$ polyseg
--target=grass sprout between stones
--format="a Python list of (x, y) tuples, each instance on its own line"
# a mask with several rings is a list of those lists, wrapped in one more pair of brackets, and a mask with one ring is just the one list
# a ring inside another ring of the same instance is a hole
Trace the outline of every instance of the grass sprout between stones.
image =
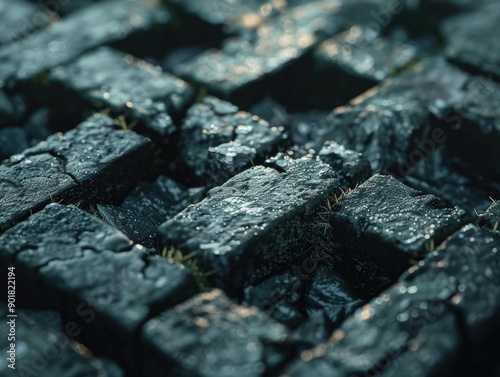
[(171, 263), (178, 263), (184, 265), (193, 275), (201, 291), (208, 291), (212, 285), (210, 281), (209, 277), (214, 275), (215, 271), (210, 271), (206, 272), (202, 270), (198, 264), (198, 261), (195, 257), (197, 252), (192, 252), (188, 254), (184, 255), (181, 251), (173, 247), (165, 247), (162, 251), (161, 255), (165, 258)]
[[(323, 236), (326, 236), (326, 233), (331, 226), (330, 222), (329, 217), (332, 211), (332, 207), (343, 199), (353, 191), (353, 189), (349, 188), (346, 190), (340, 189), (340, 193), (336, 192), (329, 196), (325, 200), (324, 205), (320, 206), (316, 214), (316, 222), (323, 230)], [(358, 186), (356, 185), (354, 189)]]

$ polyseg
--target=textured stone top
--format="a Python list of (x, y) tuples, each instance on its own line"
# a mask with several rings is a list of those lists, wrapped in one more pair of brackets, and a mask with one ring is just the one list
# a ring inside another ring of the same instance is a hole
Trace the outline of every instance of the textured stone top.
[(49, 82), (55, 84), (73, 92), (87, 102), (98, 107), (107, 108), (119, 112), (130, 112), (130, 118), (144, 124), (150, 132), (163, 137), (172, 133), (176, 130), (170, 115), (178, 113), (191, 102), (194, 94), (190, 87), (182, 80), (160, 70), (154, 66), (123, 53), (106, 47), (101, 47), (86, 54), (70, 64), (54, 69), (49, 75)]
[(135, 133), (119, 130), (112, 119), (101, 115), (95, 115), (64, 135), (60, 133), (51, 136), (46, 140), (18, 155), (12, 156), (8, 162), (0, 166), (0, 228), (5, 227), (39, 209), (49, 202), (63, 200), (76, 203), (80, 199), (100, 197), (117, 200), (121, 194), (130, 187), (130, 183), (138, 180), (149, 166), (151, 155), (151, 144), (149, 140)]
[(169, 17), (168, 13), (142, 4), (137, 1), (125, 0), (116, 1), (116, 0), (94, 5), (69, 16), (47, 28), (43, 31), (32, 35), (18, 42), (0, 50), (0, 88), (8, 79), (21, 80), (29, 79), (43, 71), (68, 62), (90, 49), (105, 44), (109, 44), (123, 40), (135, 32), (146, 30), (157, 24), (163, 24), (168, 21)]

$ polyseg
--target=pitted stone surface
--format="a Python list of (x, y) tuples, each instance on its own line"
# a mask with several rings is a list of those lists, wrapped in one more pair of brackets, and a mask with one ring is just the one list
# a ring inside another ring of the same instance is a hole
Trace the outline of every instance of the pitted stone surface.
[(3, 247), (0, 252), (2, 263), (15, 265), (18, 278), (26, 286), (29, 282), (45, 288), (47, 296), (35, 298), (42, 301), (55, 296), (61, 299), (61, 310), (67, 315), (75, 315), (75, 320), (83, 326), (89, 325), (87, 314), (89, 310), (97, 321), (86, 328), (84, 336), (96, 347), (101, 347), (108, 352), (117, 353), (110, 349), (112, 344), (99, 344), (97, 335), (101, 328), (106, 328), (110, 342), (122, 341), (131, 346), (132, 336), (145, 321), (165, 309), (193, 295), (198, 289), (195, 280), (189, 271), (181, 265), (170, 263), (167, 259), (148, 256), (138, 246), (110, 226), (75, 207), (51, 204), (42, 211), (7, 231), (0, 237)]
[(106, 47), (102, 47), (85, 54), (77, 60), (65, 66), (54, 69), (49, 75), (49, 83), (54, 85), (58, 94), (72, 93), (81, 99), (83, 103), (95, 108), (108, 109), (115, 112), (126, 114), (130, 122), (139, 122), (140, 126), (144, 127), (146, 132), (155, 136), (164, 142), (168, 141), (168, 136), (175, 132), (175, 126), (172, 120), (172, 115), (177, 115), (193, 100), (193, 92), (185, 82), (143, 61), (126, 54)]
[[(278, 324), (254, 307), (242, 307), (233, 303), (219, 290), (212, 291), (198, 295), (151, 320), (145, 326), (141, 335), (141, 340), (145, 348), (145, 357), (149, 360), (145, 364), (146, 374), (154, 376), (164, 376), (162, 371), (172, 369), (172, 375), (222, 376), (233, 376), (238, 375), (247, 377), (260, 376), (278, 367), (293, 354), (293, 341), (285, 326)], [(204, 347), (210, 343), (210, 351)]]
[(162, 25), (169, 21), (168, 13), (132, 0), (120, 1), (106, 1), (87, 8), (51, 25), (51, 26), (20, 41), (4, 48), (0, 49), (0, 88), (8, 81), (28, 80), (44, 71), (73, 60), (86, 51), (99, 46), (123, 41), (134, 35), (152, 28), (156, 25)]
[(256, 116), (240, 110), (228, 102), (210, 96), (204, 98), (202, 102), (190, 108), (181, 127), (181, 158), (183, 162), (196, 178), (199, 183), (210, 186), (221, 184), (231, 177), (249, 167), (262, 162), (275, 151), (284, 138), (283, 129), (272, 125)]
[(465, 212), (457, 207), (450, 207), (434, 196), (423, 194), (404, 185), (391, 176), (375, 175), (332, 206), (330, 216), (331, 238), (342, 247), (331, 250), (319, 247), (318, 252), (326, 257), (342, 273), (348, 275), (353, 282), (360, 282), (363, 275), (363, 290), (377, 294), (381, 288), (387, 288), (408, 266), (411, 261), (420, 259), (435, 246), (439, 244), (455, 231), (459, 229), (469, 221)]
[(99, 115), (95, 115), (65, 134), (57, 134), (18, 155), (12, 156), (8, 162), (0, 166), (0, 210), (0, 227), (5, 228), (24, 218), (32, 211), (36, 211), (52, 201), (62, 201), (75, 203), (81, 199), (117, 200), (120, 194), (129, 189), (132, 183), (136, 182), (149, 167), (151, 156), (151, 144), (147, 139), (134, 133), (118, 130), (112, 119)]
[[(317, 376), (348, 376), (354, 374), (372, 373), (378, 370), (383, 370), (382, 376), (421, 375), (435, 376), (450, 372), (452, 366), (460, 357), (471, 358), (475, 355), (463, 352), (463, 342), (484, 342), (498, 331), (498, 316), (500, 312), (498, 289), (500, 276), (499, 261), (500, 239), (498, 235), (488, 231), (481, 231), (471, 224), (456, 233), (437, 250), (416, 266), (412, 267), (402, 278), (400, 282), (359, 310), (333, 333), (328, 343), (302, 353), (302, 360), (294, 362), (284, 374), (296, 377), (305, 376), (313, 370)], [(491, 352), (478, 347), (475, 352)]]
[(279, 266), (293, 259), (292, 249), (302, 237), (304, 231), (302, 227), (313, 210), (331, 193), (339, 187), (339, 176), (327, 165), (313, 158), (306, 158), (298, 160), (282, 159), (271, 163), (270, 167), (256, 166), (237, 175), (224, 184), (209, 191), (207, 198), (197, 204), (191, 206), (170, 220), (161, 225), (159, 234), (164, 245), (173, 246), (186, 253), (194, 252), (207, 270), (213, 270), (229, 289), (238, 288), (244, 283), (250, 283), (257, 278), (269, 275)]

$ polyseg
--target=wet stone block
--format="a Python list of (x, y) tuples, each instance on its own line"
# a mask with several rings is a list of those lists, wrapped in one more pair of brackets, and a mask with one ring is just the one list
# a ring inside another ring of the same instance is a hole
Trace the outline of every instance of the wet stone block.
[(347, 318), (353, 314), (355, 310), (363, 305), (366, 301), (351, 287), (346, 283), (345, 279), (317, 260), (312, 260), (314, 263), (313, 274), (299, 275), (305, 288), (300, 292), (302, 293), (301, 300), (297, 306), (306, 319), (294, 330), (293, 334), (298, 337), (299, 345), (301, 350), (306, 350), (328, 341), (333, 331)]
[[(21, 314), (16, 318), (7, 318), (7, 307), (2, 303), (0, 307), (0, 314), (4, 320), (0, 324), (0, 330), (5, 336), (5, 340), (0, 347), (4, 359), (0, 365), (0, 374), (5, 375), (36, 375), (42, 377), (64, 376), (75, 377), (108, 376), (102, 364), (94, 358), (84, 346), (73, 341), (64, 333), (52, 331), (46, 331)], [(15, 359), (9, 360), (11, 342), (6, 339), (11, 328), (15, 328), (15, 339), (12, 343), (15, 349)], [(10, 321), (15, 321), (15, 326), (11, 327)], [(13, 364), (14, 370), (8, 367)]]
[(184, 209), (189, 205), (200, 201), (204, 190), (203, 188), (186, 188), (173, 180), (165, 176), (161, 176), (154, 182), (150, 182), (144, 181), (139, 183), (137, 187), (128, 195), (120, 206), (106, 205), (98, 205), (98, 210), (105, 220), (122, 232), (135, 242), (153, 249), (156, 245), (156, 236), (158, 226)]
[(319, 376), (346, 376), (371, 374), (381, 370), (380, 376), (434, 376), (453, 375), (454, 366), (463, 365), (479, 360), (495, 357), (493, 348), (489, 349), (488, 343), (497, 339), (500, 322), (499, 288), (500, 276), (500, 236), (490, 231), (483, 231), (472, 225), (468, 225), (454, 234), (435, 251), (405, 273), (398, 283), (360, 309), (337, 330), (332, 335), (328, 343), (302, 353), (301, 359), (294, 362), (286, 371), (285, 375), (296, 377), (305, 376), (313, 371)]
[(500, 206), (496, 200), (491, 205), (487, 210), (487, 211), (479, 216), (478, 222), (478, 226), (490, 228), (496, 231), (500, 231)]
[(268, 375), (293, 355), (293, 341), (285, 327), (277, 323), (254, 307), (243, 307), (232, 303), (219, 289), (201, 294), (165, 312), (146, 323), (141, 334), (141, 341), (144, 347), (145, 367), (145, 374), (151, 376), (164, 376), (166, 372), (173, 376), (233, 376), (238, 375), (248, 377)]
[(368, 159), (361, 153), (348, 149), (344, 146), (333, 141), (326, 141), (319, 152), (318, 157), (321, 161), (329, 165), (339, 176), (341, 187), (346, 190), (349, 188), (355, 187), (356, 185), (365, 181), (373, 174)]
[[(139, 35), (149, 30), (165, 25), (169, 19), (169, 15), (163, 10), (147, 6), (135, 1), (118, 1), (114, 0), (97, 4), (75, 13), (51, 25), (42, 31), (34, 34), (18, 42), (0, 49), (0, 87), (3, 87), (6, 82), (32, 79), (36, 75), (55, 66), (66, 63), (76, 58), (86, 51), (99, 46), (131, 40), (137, 41)], [(147, 45), (138, 43), (137, 47)]]
[(328, 266), (320, 265), (313, 277), (306, 295), (305, 307), (309, 317), (313, 317), (317, 312), (325, 313), (330, 323), (330, 328), (336, 328), (343, 320), (349, 316), (359, 307), (364, 303), (357, 293), (346, 283), (344, 279), (333, 271)]
[(255, 286), (249, 286), (245, 288), (244, 293), (243, 305), (248, 306), (255, 306), (277, 321), (286, 325), (291, 328), (296, 327), (306, 319), (302, 306), (303, 300), (303, 296), (307, 287), (304, 281), (298, 276), (291, 273), (276, 275)]
[[(26, 284), (43, 287), (46, 291), (45, 296), (37, 296), (42, 301), (51, 296), (59, 297), (62, 303), (60, 309), (82, 328), (82, 337), (96, 348), (120, 356), (121, 349), (115, 350), (112, 345), (120, 342), (132, 347), (133, 335), (140, 325), (153, 316), (196, 293), (198, 288), (192, 274), (180, 265), (171, 263), (163, 258), (148, 256), (123, 235), (110, 226), (75, 207), (51, 204), (43, 210), (4, 233), (1, 238), (3, 246), (0, 256), (1, 260), (15, 265), (17, 274)], [(29, 295), (26, 299), (32, 302), (34, 298)]]
[(474, 219), (476, 215), (476, 210), (480, 213), (485, 211), (491, 202), (488, 198), (492, 193), (495, 197), (500, 191), (491, 186), (491, 181), (485, 177), (480, 175), (464, 174), (464, 170), (460, 163), (459, 159), (451, 157), (444, 148), (439, 148), (415, 167), (410, 173), (411, 175), (405, 177), (405, 184), (417, 190), (434, 195), (465, 210)]
[(375, 38), (362, 28), (358, 26), (354, 26), (347, 31), (323, 42), (314, 52), (314, 63), (319, 77), (318, 84), (325, 86), (322, 90), (329, 91), (332, 97), (332, 90), (337, 96), (339, 91), (344, 96), (343, 100), (347, 101), (358, 95), (401, 70), (416, 58), (416, 49), (412, 46), (380, 37)]
[[(309, 51), (326, 37), (331, 36), (349, 26), (362, 14), (368, 14), (369, 9), (377, 6), (374, 2), (359, 2), (339, 5), (338, 2), (325, 2), (312, 3), (291, 9), (278, 17), (267, 21), (249, 33), (236, 38), (226, 40), (221, 50), (214, 49), (206, 51), (186, 64), (179, 74), (188, 81), (191, 81), (202, 87), (206, 87), (211, 94), (240, 105), (248, 105), (264, 95), (277, 89), (285, 92), (289, 89), (286, 82), (276, 89), (277, 76), (291, 65), (298, 65)], [(364, 13), (359, 12), (360, 7)]]
[[(492, 232), (479, 230), (474, 225), (469, 225), (456, 233), (439, 248), (437, 252), (432, 254), (421, 263), (403, 276), (404, 286), (416, 293), (432, 286), (438, 299), (446, 299), (446, 306), (452, 307), (460, 324), (460, 341), (464, 343), (461, 358), (461, 370), (468, 366), (472, 370), (488, 367), (484, 364), (497, 356), (491, 345), (497, 340), (500, 328), (500, 302), (499, 298), (500, 266), (500, 237)], [(443, 363), (436, 354), (448, 353), (448, 358), (452, 358), (455, 351), (450, 337), (441, 336), (442, 329), (433, 329), (434, 333), (427, 331), (423, 347), (419, 342), (387, 368), (382, 376), (398, 376), (443, 375), (452, 374), (450, 366)], [(398, 316), (398, 320), (421, 327), (425, 322), (415, 320), (416, 314), (409, 312)], [(444, 308), (436, 306), (426, 319), (430, 323)]]
[[(60, 0), (56, 3), (46, 3), (48, 8), (53, 11), (58, 13), (61, 16), (67, 16), (68, 14), (83, 10), (83, 9), (93, 5), (99, 2), (103, 2), (106, 0), (81, 0), (77, 2), (70, 1), (63, 3)], [(37, 0), (30, 0), (33, 1), (39, 1)]]
[(409, 70), (386, 80), (376, 87), (364, 93), (351, 101), (350, 104), (355, 105), (361, 104), (366, 105), (383, 100), (397, 104), (403, 101), (419, 101), (426, 107), (429, 112), (439, 118), (447, 116), (446, 112), (451, 105), (463, 101), (464, 95), (463, 88), (470, 76), (441, 58), (425, 58)]
[(284, 138), (283, 128), (274, 127), (267, 122), (247, 112), (239, 111), (237, 106), (210, 96), (204, 98), (203, 102), (195, 105), (189, 109), (181, 127), (181, 158), (186, 167), (194, 177), (195, 182), (209, 187), (223, 183), (236, 174), (253, 165), (261, 163), (270, 155), (274, 153)]
[(271, 274), (281, 265), (292, 260), (295, 254), (290, 250), (300, 242), (304, 235), (303, 227), (309, 216), (321, 203), (325, 198), (339, 187), (339, 177), (329, 166), (313, 158), (295, 159), (278, 158), (269, 162), (269, 167), (258, 166), (248, 169), (232, 178), (224, 184), (209, 191), (206, 199), (197, 204), (193, 205), (160, 226), (159, 234), (163, 245), (175, 247), (186, 253), (195, 252), (202, 266), (207, 270), (214, 270), (217, 276), (230, 291), (238, 290), (245, 284), (250, 284)]
[(419, 264), (418, 268), (412, 269), (402, 277), (403, 281), (418, 287), (425, 284), (432, 285), (443, 292), (445, 286), (453, 288), (447, 292), (452, 294), (450, 302), (461, 314), (467, 337), (471, 343), (471, 349), (491, 354), (491, 350), (485, 350), (481, 348), (481, 344), (489, 344), (485, 341), (499, 332), (500, 326), (500, 236), (496, 233), (489, 230), (482, 230), (473, 225), (468, 225), (448, 239), (438, 250)]
[[(53, 260), (60, 260), (71, 259), (81, 255), (84, 248), (104, 250), (110, 249), (117, 252), (131, 249), (131, 242), (122, 234), (90, 215), (72, 206), (67, 207), (57, 204), (51, 204), (43, 210), (5, 232), (1, 237), (3, 247), (0, 251), (0, 258), (5, 265), (16, 263), (16, 273), (25, 275), (27, 279), (33, 279), (38, 269)], [(33, 297), (32, 304), (36, 301)]]
[[(287, 8), (286, 2), (270, 0), (214, 0), (210, 2), (202, 2), (195, 0), (163, 0), (165, 4), (175, 10), (183, 21), (185, 28), (194, 27), (201, 30), (205, 33), (209, 30), (214, 34), (220, 37), (225, 34), (229, 34), (255, 28), (268, 18), (272, 17)], [(202, 38), (207, 38), (207, 35), (203, 35)], [(200, 38), (201, 34), (196, 37)]]
[(0, 46), (10, 44), (31, 34), (47, 26), (51, 19), (51, 13), (46, 11), (40, 7), (23, 0), (12, 2), (5, 0), (0, 0)]
[(320, 244), (318, 248), (319, 258), (324, 258), (353, 285), (360, 286), (360, 290), (367, 292), (368, 296), (375, 294), (386, 288), (410, 265), (411, 261), (420, 259), (436, 245), (469, 221), (467, 213), (457, 207), (448, 206), (435, 196), (423, 194), (406, 186), (391, 176), (375, 175), (331, 207), (329, 237), (341, 246), (330, 251)]
[(500, 17), (500, 6), (497, 1), (481, 7), (474, 11), (454, 16), (444, 20), (441, 26), (441, 31), (447, 46), (446, 51), (449, 57), (454, 61), (459, 63), (474, 70), (500, 77), (500, 41), (495, 37)]
[(185, 82), (141, 60), (136, 59), (129, 55), (106, 47), (102, 47), (85, 54), (71, 64), (52, 70), (48, 77), (54, 96), (55, 104), (61, 96), (68, 98), (72, 96), (80, 99), (74, 104), (75, 112), (82, 107), (82, 102), (91, 108), (104, 109), (120, 114), (124, 114), (129, 122), (139, 123), (138, 128), (155, 137), (164, 143), (168, 142), (168, 137), (176, 130), (172, 118), (178, 116), (190, 103), (193, 99), (194, 93)]
[(380, 98), (371, 100), (369, 104), (339, 107), (332, 112), (326, 122), (326, 127), (324, 138), (334, 140), (348, 148), (361, 152), (370, 161), (372, 170), (376, 172), (383, 172), (396, 171), (406, 168), (406, 164), (411, 153), (418, 148), (418, 143), (431, 135), (431, 129), (426, 108), (423, 103), (417, 100), (403, 100), (393, 101)]
[[(302, 352), (301, 357), (287, 367), (283, 375), (291, 377), (304, 377), (312, 374), (321, 377), (332, 376), (347, 377), (356, 375), (375, 375), (379, 371), (386, 369), (386, 375), (439, 376), (456, 362), (461, 346), (460, 324), (453, 311), (449, 310), (443, 302), (451, 292), (440, 292), (429, 284), (425, 288), (399, 284), (357, 311), (334, 332), (328, 342)], [(393, 374), (390, 368), (402, 369), (407, 373)], [(410, 366), (417, 368), (418, 373), (412, 372)]]
[(101, 115), (95, 115), (65, 134), (57, 134), (18, 155), (12, 156), (9, 161), (0, 166), (0, 228), (5, 228), (24, 218), (34, 211), (38, 210), (51, 201), (61, 201), (75, 203), (80, 200), (98, 200), (102, 202), (115, 202), (149, 169), (151, 160), (151, 144), (149, 140), (132, 132), (118, 130), (112, 119)]

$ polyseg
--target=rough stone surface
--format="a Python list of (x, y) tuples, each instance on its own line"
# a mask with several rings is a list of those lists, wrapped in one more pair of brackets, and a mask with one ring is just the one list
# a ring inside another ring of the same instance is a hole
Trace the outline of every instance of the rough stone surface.
[(26, 217), (30, 212), (38, 210), (51, 201), (62, 201), (75, 203), (80, 200), (98, 199), (104, 201), (115, 201), (139, 179), (149, 167), (151, 156), (151, 143), (146, 139), (132, 132), (117, 130), (113, 120), (105, 116), (95, 115), (64, 135), (57, 134), (18, 155), (12, 156), (8, 162), (0, 166), (0, 228), (5, 228)]
[(133, 37), (158, 25), (162, 25), (168, 22), (169, 16), (165, 11), (143, 5), (136, 1), (115, 1), (105, 2), (89, 7), (47, 27), (44, 31), (32, 35), (18, 42), (0, 49), (0, 88), (8, 81), (29, 80), (39, 73), (76, 58), (84, 52), (101, 45), (117, 43)]
[(431, 254), (415, 271), (410, 270), (403, 278), (404, 281), (415, 286), (428, 285), (445, 292), (447, 287), (455, 288), (448, 292), (454, 293), (450, 303), (461, 313), (467, 336), (473, 343), (482, 341), (495, 334), (494, 329), (498, 330), (500, 311), (499, 291), (500, 271), (500, 238), (498, 234), (488, 230), (481, 230), (471, 224), (456, 233), (441, 246), (436, 253)]
[(400, 100), (388, 101), (384, 99), (373, 100), (368, 104), (340, 107), (334, 110), (328, 118), (324, 138), (334, 140), (348, 148), (361, 152), (370, 162), (373, 171), (386, 173), (392, 171), (404, 170), (411, 154), (418, 147), (417, 143), (429, 136), (431, 132), (426, 108), (419, 100), (408, 101), (401, 98)]
[[(500, 311), (498, 296), (500, 239), (498, 235), (488, 231), (482, 231), (470, 225), (456, 233), (437, 250), (404, 275), (400, 282), (359, 310), (334, 333), (328, 343), (302, 354), (302, 361), (295, 362), (288, 370), (288, 376), (304, 376), (314, 371), (317, 376), (329, 375), (348, 376), (354, 374), (372, 373), (378, 370), (383, 370), (382, 376), (434, 376), (449, 375), (453, 372), (451, 366), (461, 358), (473, 359), (475, 355), (464, 349), (464, 342), (487, 345), (487, 339), (498, 333), (498, 318)], [(484, 350), (481, 346), (474, 351), (491, 354), (492, 350)]]
[(492, 195), (495, 196), (500, 191), (491, 187), (486, 178), (478, 174), (474, 177), (468, 174), (466, 175), (461, 172), (461, 164), (457, 163), (457, 159), (451, 157), (449, 153), (443, 148), (439, 148), (420, 163), (416, 165), (410, 176), (405, 176), (405, 183), (413, 188), (436, 196), (465, 210), (472, 217), (476, 216), (476, 210), (480, 213), (485, 211), (491, 202), (488, 197)]
[[(198, 289), (193, 276), (183, 267), (161, 258), (148, 256), (123, 235), (110, 226), (74, 207), (51, 204), (38, 213), (4, 233), (1, 238), (3, 246), (0, 257), (3, 262), (15, 265), (18, 278), (24, 280), (23, 284), (39, 284), (45, 288), (48, 295), (61, 296), (62, 310), (82, 326), (82, 337), (96, 347), (115, 354), (122, 352), (110, 348), (114, 342), (122, 342), (132, 348), (133, 335), (142, 323), (163, 310), (193, 295)], [(102, 344), (98, 333), (105, 330), (107, 341)]]
[(375, 175), (331, 207), (329, 237), (341, 247), (330, 250), (320, 245), (318, 249), (319, 254), (330, 260), (332, 265), (350, 281), (362, 285), (361, 290), (377, 294), (395, 280), (408, 266), (412, 260), (418, 260), (452, 233), (468, 222), (468, 217), (465, 212), (457, 207), (450, 207), (432, 195), (425, 195), (404, 185), (391, 176)]
[[(14, 374), (25, 375), (35, 374), (41, 377), (65, 376), (72, 377), (93, 377), (98, 375), (104, 377), (110, 377), (101, 363), (96, 360), (86, 348), (70, 339), (64, 333), (52, 331), (48, 332), (41, 328), (24, 316), (19, 316), (15, 318), (9, 318), (1, 321), (0, 328), (6, 339), (0, 348), (4, 358), (0, 364), (0, 373), (5, 376)], [(11, 343), (6, 340), (10, 327), (7, 320), (15, 319), (15, 357), (14, 370), (9, 368), (8, 358)], [(8, 313), (6, 305), (2, 303), (0, 307), (0, 315), (5, 319)], [(58, 362), (50, 362), (55, 354)], [(43, 362), (49, 360), (42, 368)]]
[(39, 7), (24, 0), (17, 1), (14, 3), (7, 0), (2, 0), (0, 3), (0, 46), (10, 44), (31, 34), (47, 26), (51, 18), (51, 14), (44, 11)]
[(182, 1), (184, 0), (164, 0), (165, 3), (175, 9), (180, 13), (202, 21), (206, 30), (207, 26), (215, 26), (225, 29), (223, 31), (230, 33), (240, 29), (253, 28), (259, 25), (266, 19), (287, 8), (286, 2), (259, 0), (235, 0), (216, 0), (209, 2), (202, 2), (194, 0)]
[[(168, 141), (168, 137), (176, 130), (171, 116), (177, 116), (192, 101), (194, 93), (185, 82), (141, 60), (136, 59), (131, 56), (106, 47), (101, 47), (83, 55), (77, 60), (65, 66), (54, 69), (49, 75), (49, 81), (53, 88), (57, 99), (63, 96), (76, 96), (92, 108), (108, 109), (119, 114), (124, 114), (129, 122), (138, 122), (140, 127), (145, 128), (145, 132), (154, 136), (163, 142)], [(75, 108), (82, 108), (81, 100), (76, 102)]]
[(326, 85), (325, 90), (330, 92), (330, 97), (334, 93), (338, 96), (340, 92), (345, 102), (349, 100), (401, 70), (416, 58), (416, 49), (412, 46), (387, 39), (373, 36), (373, 32), (369, 31), (358, 26), (354, 26), (347, 31), (323, 42), (316, 50), (314, 56), (315, 67), (318, 71), (319, 81)]
[[(493, 177), (498, 176), (498, 155), (494, 151), (500, 143), (498, 136), (498, 115), (496, 110), (500, 91), (498, 85), (483, 77), (470, 75), (439, 58), (425, 58), (413, 68), (387, 80), (351, 101), (349, 105), (335, 109), (328, 118), (320, 137), (332, 139), (354, 150), (362, 149), (376, 172), (391, 173), (413, 187), (435, 195), (463, 208), (473, 215), (475, 209), (483, 212), (488, 204), (488, 196), (497, 196), (500, 190)], [(386, 125), (383, 132), (380, 127)], [(352, 123), (360, 127), (352, 127)]]
[[(4, 338), (1, 342), (0, 375), (118, 377), (286, 376), (307, 377), (458, 377), (471, 376), (500, 377), (500, 281), (498, 200), (500, 196), (500, 79), (496, 25), (500, 19), (498, 0), (19, 0), (0, 0), (0, 275), (16, 267), (17, 371), (8, 371)], [(1, 304), (13, 299), (11, 286), (0, 284), (0, 315), (6, 320)], [(64, 350), (56, 348), (62, 332), (73, 339)], [(5, 320), (0, 332), (8, 334)]]
[(277, 321), (286, 325), (291, 328), (296, 327), (305, 320), (305, 314), (302, 309), (303, 296), (307, 286), (299, 276), (289, 273), (273, 276), (265, 281), (255, 286), (250, 286), (245, 289), (243, 304), (246, 306), (255, 306)]
[(326, 141), (318, 156), (321, 161), (328, 164), (335, 171), (339, 174), (340, 178), (341, 187), (347, 189), (365, 181), (370, 177), (372, 172), (369, 161), (359, 152), (348, 149), (344, 146), (332, 141)]
[(337, 328), (343, 320), (349, 316), (359, 307), (363, 304), (363, 300), (360, 299), (351, 287), (345, 282), (343, 278), (326, 266), (321, 265), (317, 270), (311, 282), (309, 289), (306, 294), (306, 310), (310, 318), (318, 312), (325, 313), (329, 320), (330, 324), (330, 328)]
[(463, 93), (462, 88), (469, 78), (468, 74), (448, 63), (443, 58), (425, 58), (409, 70), (401, 74), (384, 81), (382, 84), (372, 89), (352, 100), (350, 104), (371, 104), (373, 100), (378, 102), (381, 98), (389, 103), (401, 103), (402, 100), (413, 100), (420, 101), (427, 107), (428, 111), (438, 117), (442, 117), (451, 104), (458, 103), (463, 100)]
[(232, 303), (220, 289), (201, 294), (149, 321), (142, 331), (141, 340), (145, 348), (145, 374), (152, 376), (163, 376), (165, 371), (172, 369), (171, 375), (176, 376), (194, 375), (199, 376), (263, 376), (275, 369), (292, 355), (293, 341), (285, 327), (275, 322), (254, 307), (243, 307)]
[(158, 226), (175, 215), (180, 212), (189, 205), (199, 202), (202, 198), (203, 188), (187, 188), (165, 176), (161, 176), (154, 182), (143, 181), (128, 195), (120, 206), (106, 205), (98, 205), (98, 210), (105, 220), (121, 231), (136, 243), (141, 244), (149, 248), (154, 248), (156, 245), (156, 235)]
[[(184, 78), (208, 89), (210, 93), (239, 104), (251, 103), (262, 93), (271, 88), (270, 79), (291, 64), (299, 62), (309, 51), (326, 37), (331, 36), (361, 19), (368, 13), (369, 9), (377, 9), (378, 5), (374, 1), (339, 2), (322, 1), (324, 2), (311, 3), (291, 9), (280, 16), (261, 25), (248, 35), (245, 34), (237, 38), (225, 41), (222, 50), (213, 49), (203, 53), (186, 64), (180, 75)], [(362, 8), (363, 12), (358, 11)]]
[(491, 2), (491, 4), (481, 7), (474, 11), (463, 14), (459, 14), (444, 21), (441, 26), (441, 30), (447, 45), (446, 52), (451, 59), (477, 70), (500, 77), (500, 55), (498, 51), (500, 48), (500, 41), (495, 36), (498, 24), (500, 20), (500, 5), (496, 2)]
[[(388, 368), (382, 375), (438, 376), (451, 365), (460, 349), (460, 341), (459, 324), (452, 311), (448, 310), (439, 295), (431, 289), (413, 294), (399, 292), (406, 286), (401, 285), (398, 289), (392, 289), (358, 311), (333, 333), (328, 343), (323, 344), (301, 353), (301, 359), (293, 363), (286, 369), (285, 376), (296, 377), (305, 377), (312, 373), (316, 376), (345, 376), (375, 374), (380, 370)], [(403, 374), (393, 374), (396, 370)]]
[(303, 235), (303, 227), (309, 215), (327, 196), (339, 187), (339, 176), (327, 165), (313, 158), (294, 160), (282, 158), (269, 163), (271, 167), (257, 166), (249, 169), (228, 180), (225, 184), (209, 191), (207, 198), (197, 204), (191, 206), (170, 220), (161, 225), (159, 233), (164, 245), (173, 246), (186, 253), (195, 252), (206, 270), (214, 270), (218, 278), (222, 280), (228, 289), (238, 289), (245, 283), (251, 283), (258, 278), (263, 278), (284, 263), (292, 260), (294, 256), (291, 251)]
[(181, 127), (181, 159), (198, 183), (210, 186), (221, 184), (231, 177), (254, 164), (262, 163), (267, 156), (276, 151), (277, 147), (283, 140), (283, 128), (274, 127), (265, 121), (247, 112), (241, 111), (235, 106), (227, 102), (209, 96), (204, 98), (202, 102), (190, 108)]

